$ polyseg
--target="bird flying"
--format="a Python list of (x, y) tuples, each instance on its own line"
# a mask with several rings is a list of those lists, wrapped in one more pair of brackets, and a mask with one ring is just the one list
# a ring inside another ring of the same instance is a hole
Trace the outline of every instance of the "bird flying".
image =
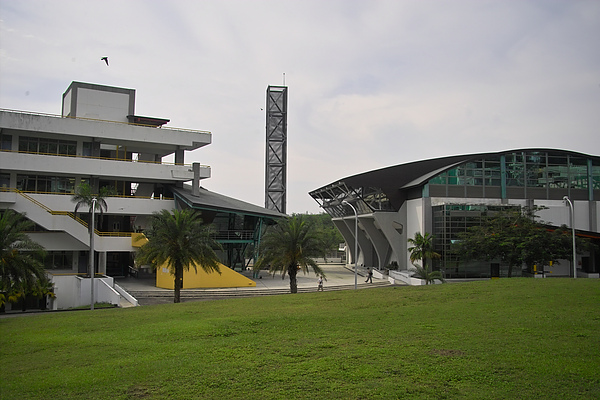
[(101, 60), (105, 61), (106, 65), (108, 66), (109, 64), (108, 57), (102, 57)]

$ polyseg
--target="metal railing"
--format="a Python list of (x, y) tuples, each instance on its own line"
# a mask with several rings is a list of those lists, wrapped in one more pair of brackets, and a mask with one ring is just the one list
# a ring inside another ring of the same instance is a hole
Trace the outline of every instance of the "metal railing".
[(143, 127), (147, 127), (164, 130), (171, 131), (189, 132), (201, 134), (213, 134), (209, 131), (188, 129), (183, 128), (169, 127), (163, 127), (157, 128), (153, 125), (115, 121), (82, 117), (62, 116), (62, 115), (46, 113), (28, 111), (18, 110), (12, 109), (0, 108), (0, 111), (2, 111), (23, 114), (43, 116), (48, 117), (62, 119), (68, 119), (90, 121), (119, 124), (123, 125), (127, 125)]
[[(156, 161), (133, 159), (117, 157), (105, 157), (97, 156), (77, 155), (69, 154), (51, 153), (35, 152), (18, 150), (0, 149), (0, 152), (7, 152), (21, 154), (37, 155), (50, 156), (62, 157), (79, 158), (100, 160), (113, 161), (118, 161), (138, 163), (152, 164), (163, 165), (169, 165), (191, 167), (193, 164), (185, 164), (170, 162), (160, 161)], [(210, 168), (210, 165), (201, 165), (201, 167), (206, 168)]]
[(224, 230), (222, 231), (218, 231), (214, 233), (214, 238), (217, 240), (254, 240), (254, 230)]
[[(8, 188), (0, 187), (0, 191), (9, 192), (18, 192), (26, 194), (31, 194), (54, 195), (65, 195), (72, 196), (76, 193), (72, 192), (56, 192), (34, 191), (23, 190), (12, 188)], [(113, 194), (107, 197), (114, 198), (122, 198), (129, 199), (136, 198), (134, 199), (157, 200), (168, 200), (170, 201), (174, 199), (173, 197), (165, 197), (167, 196), (160, 197), (128, 195)], [(63, 211), (51, 211), (54, 213), (67, 213), (69, 212)]]
[[(13, 192), (18, 194), (44, 210), (52, 215), (65, 216), (69, 217), (83, 226), (87, 229), (89, 229), (89, 224), (85, 221), (78, 217), (73, 214), (75, 213), (64, 211), (56, 211), (52, 210), (44, 204), (33, 198), (27, 194), (17, 189), (11, 188), (1, 188), (1, 191), (6, 192)], [(94, 229), (94, 233), (99, 236), (104, 237), (130, 237), (135, 232), (104, 232)]]

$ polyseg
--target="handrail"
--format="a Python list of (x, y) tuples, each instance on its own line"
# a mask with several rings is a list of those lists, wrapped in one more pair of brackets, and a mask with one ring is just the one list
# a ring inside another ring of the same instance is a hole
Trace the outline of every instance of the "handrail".
[[(139, 199), (152, 200), (173, 200), (173, 197), (161, 197), (163, 198), (156, 197), (146, 196), (124, 195), (115, 194), (107, 197), (114, 198)], [(21, 193), (39, 194), (48, 195), (63, 195), (61, 196), (67, 195), (71, 196), (74, 195), (74, 192), (66, 193), (51, 192), (37, 191), (32, 191), (20, 190)], [(17, 191), (20, 189), (8, 188), (0, 187), (0, 191)], [(52, 211), (57, 215), (61, 213), (69, 213), (64, 211)]]
[[(75, 213), (64, 211), (56, 211), (52, 210), (48, 207), (42, 203), (23, 192), (17, 189), (13, 188), (1, 188), (1, 191), (11, 192), (15, 192), (44, 210), (52, 215), (60, 215), (69, 217), (82, 225), (87, 229), (89, 229), (89, 224), (85, 221), (78, 217), (73, 214)], [(94, 228), (94, 233), (99, 236), (104, 237), (130, 237), (135, 232), (102, 232)]]
[(144, 127), (148, 127), (165, 130), (169, 130), (176, 131), (197, 133), (204, 134), (213, 134), (209, 131), (188, 129), (184, 128), (168, 127), (163, 127), (157, 128), (153, 125), (115, 121), (81, 117), (64, 116), (56, 114), (37, 112), (18, 110), (12, 109), (0, 108), (0, 111), (12, 112), (22, 114), (27, 114), (43, 116), (54, 118), (65, 119), (69, 119), (89, 121), (112, 123), (126, 125), (130, 125)]
[[(138, 163), (142, 163), (162, 165), (171, 165), (178, 166), (191, 167), (193, 164), (185, 164), (179, 163), (158, 161), (142, 160), (136, 160), (124, 158), (117, 158), (94, 156), (76, 155), (66, 154), (46, 153), (4, 149), (0, 149), (0, 152), (8, 152), (22, 154), (52, 156), (62, 157), (79, 158), (102, 160), (113, 161), (118, 161)], [(201, 167), (210, 168), (210, 165), (201, 165)]]

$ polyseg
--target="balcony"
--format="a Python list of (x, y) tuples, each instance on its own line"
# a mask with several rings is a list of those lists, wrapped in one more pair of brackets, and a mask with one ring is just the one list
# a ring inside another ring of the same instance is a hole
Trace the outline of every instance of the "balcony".
[[(46, 155), (11, 151), (0, 151), (0, 169), (15, 171), (19, 173), (77, 176), (97, 176), (104, 179), (119, 179), (139, 181), (184, 182), (194, 179), (192, 166), (168, 163), (160, 163), (132, 160), (115, 159), (94, 157)], [(209, 166), (200, 166), (200, 179), (210, 178), (211, 170)]]

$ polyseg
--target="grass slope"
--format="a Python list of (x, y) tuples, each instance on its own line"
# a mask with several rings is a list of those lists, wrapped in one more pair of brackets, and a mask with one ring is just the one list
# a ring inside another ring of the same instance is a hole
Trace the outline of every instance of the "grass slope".
[(0, 319), (2, 379), (0, 385), (1, 399), (317, 399), (382, 399), (399, 398), (422, 399), (600, 399), (600, 281), (587, 279), (512, 279), (416, 287), (395, 287), (365, 290), (300, 294), (163, 305), (134, 308), (86, 311)]

